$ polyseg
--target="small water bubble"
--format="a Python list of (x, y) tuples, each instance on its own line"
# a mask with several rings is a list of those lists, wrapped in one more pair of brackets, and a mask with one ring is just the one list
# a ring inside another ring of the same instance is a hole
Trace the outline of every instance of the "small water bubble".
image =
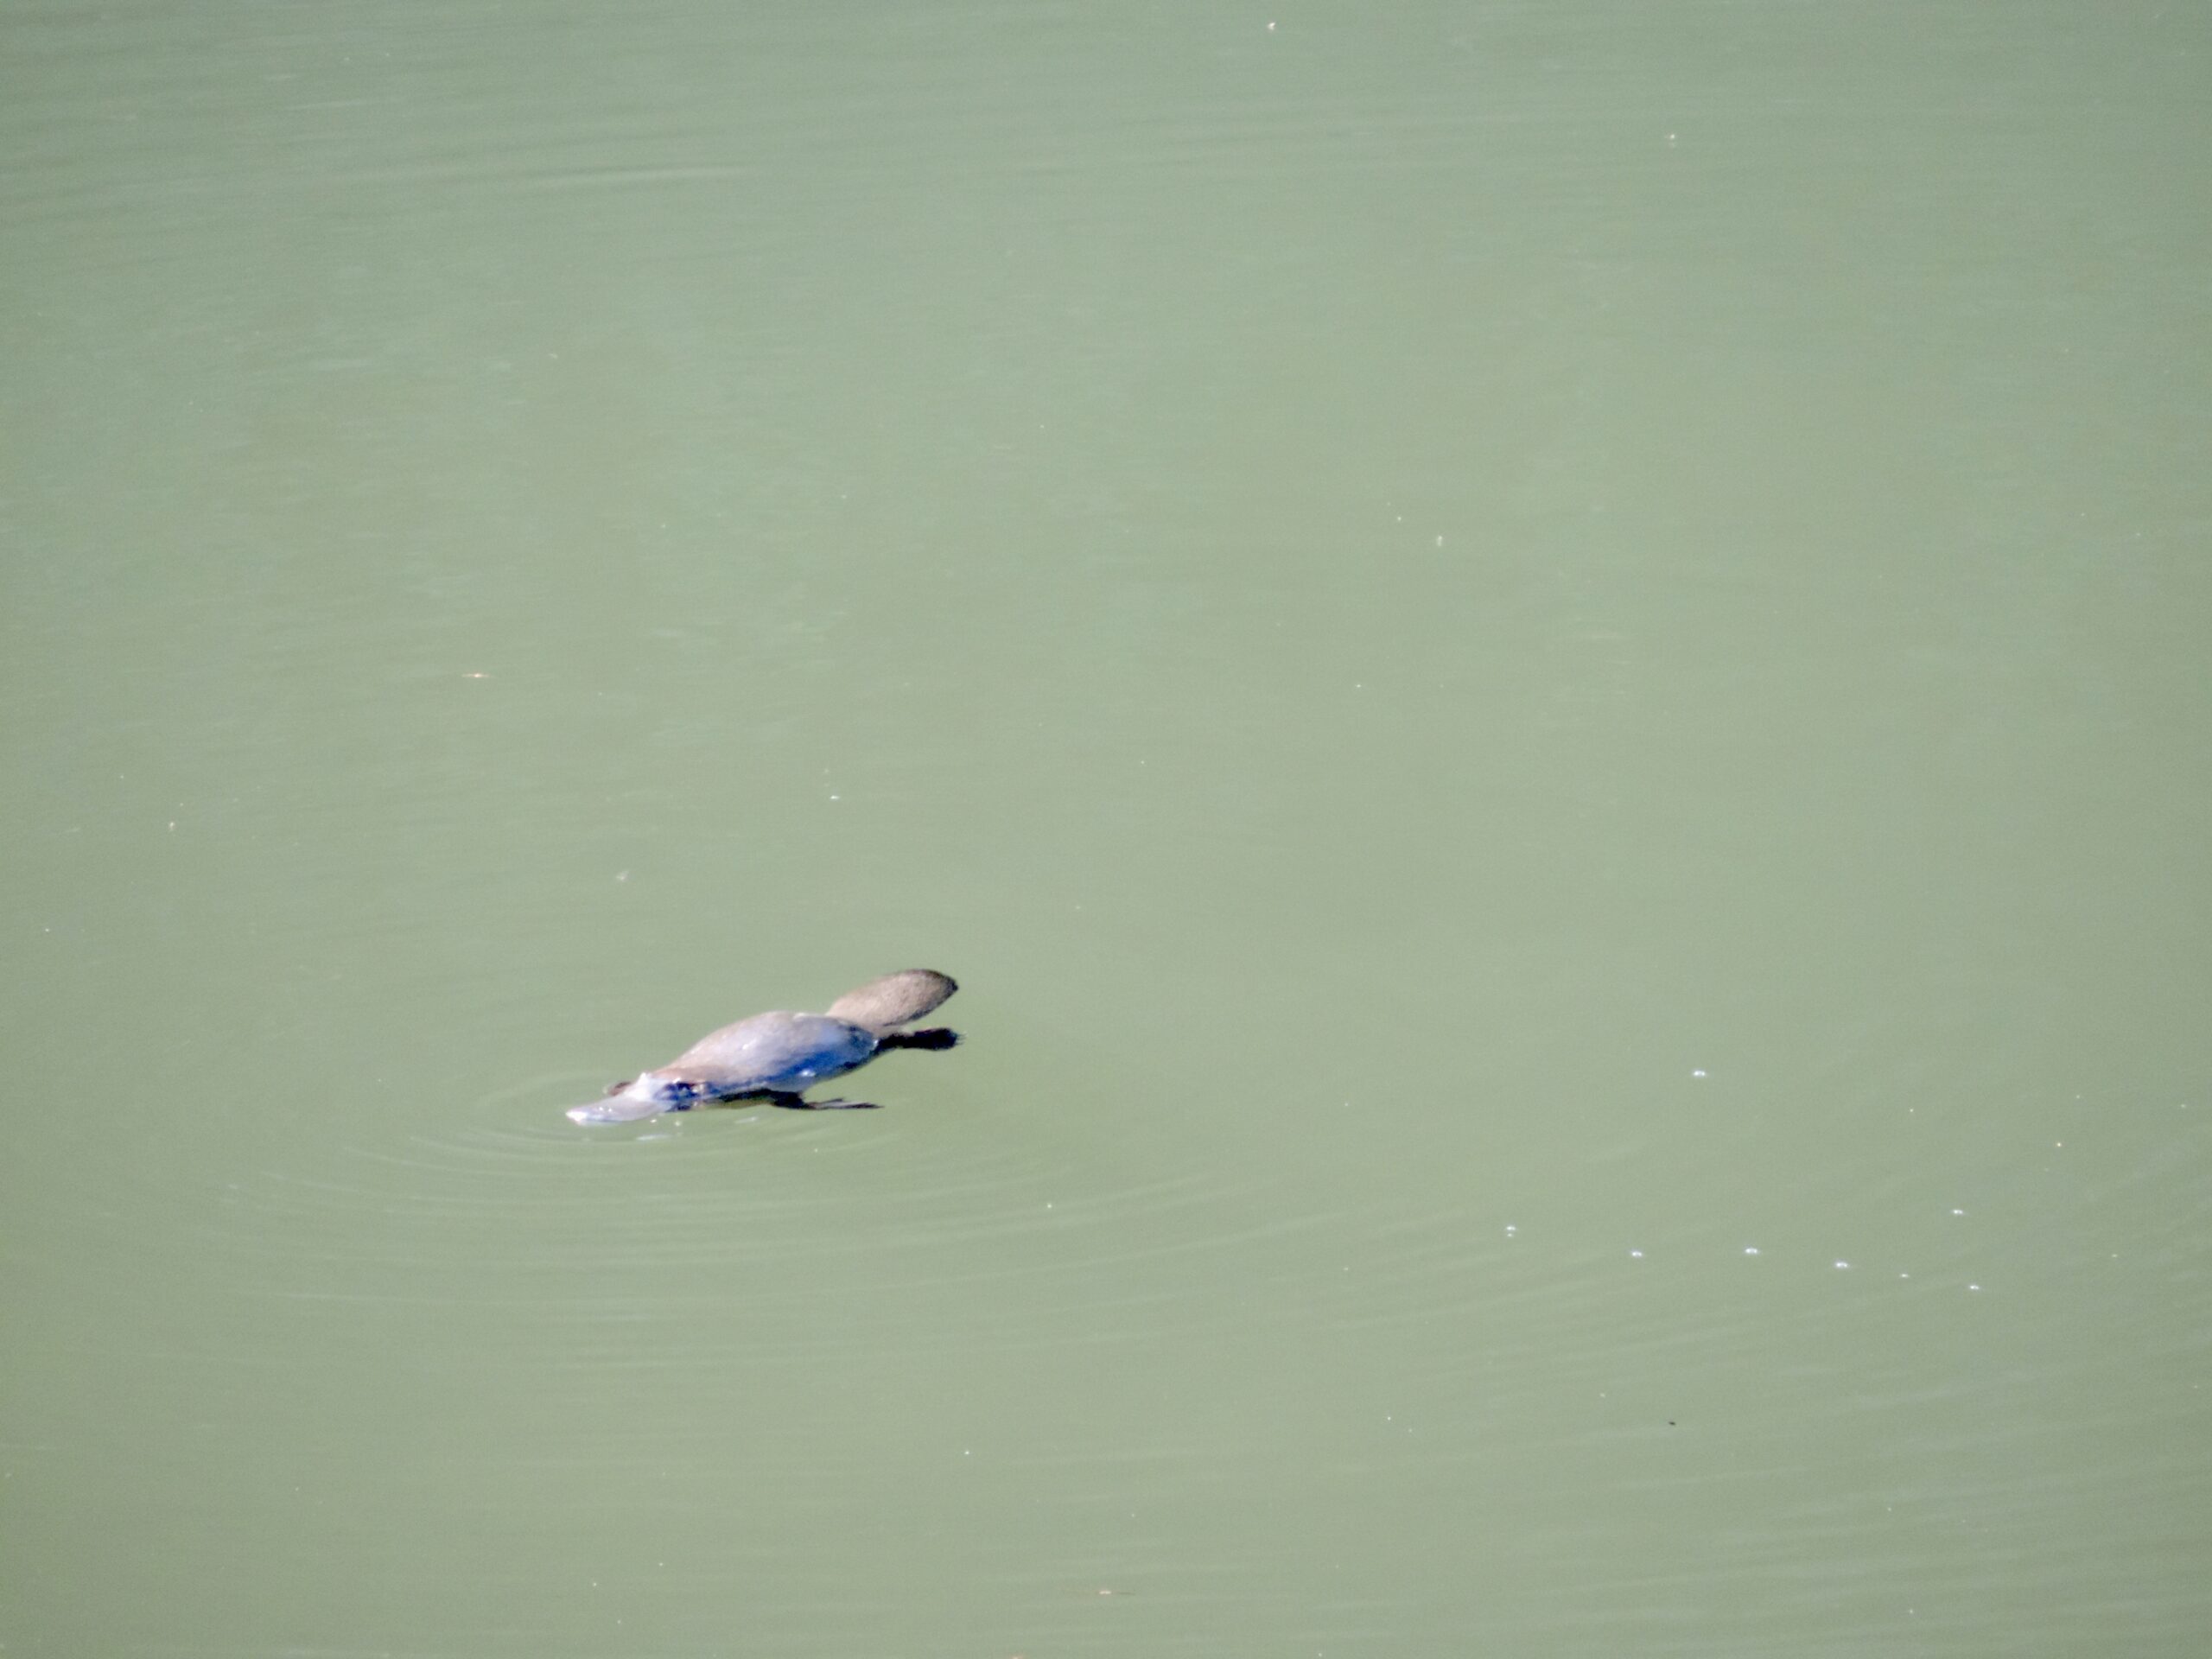
[(1632, 1249), (1627, 1252), (1631, 1259), (1641, 1259), (1644, 1253), (1640, 1249)]
[(1744, 1254), (1748, 1256), (1758, 1256), (1760, 1253), (1758, 1247), (1745, 1247)]

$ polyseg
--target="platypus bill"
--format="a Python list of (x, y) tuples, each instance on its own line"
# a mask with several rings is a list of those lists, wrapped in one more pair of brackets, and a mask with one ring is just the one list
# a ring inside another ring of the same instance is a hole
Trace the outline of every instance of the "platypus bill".
[(608, 1087), (606, 1099), (571, 1109), (566, 1116), (582, 1124), (629, 1122), (665, 1112), (756, 1100), (798, 1109), (872, 1109), (874, 1103), (834, 1099), (807, 1102), (803, 1093), (816, 1084), (844, 1075), (892, 1048), (948, 1049), (959, 1043), (959, 1034), (945, 1027), (908, 1032), (901, 1028), (941, 1005), (958, 987), (948, 976), (931, 970), (912, 969), (874, 980), (840, 997), (825, 1014), (774, 1012), (758, 1014), (709, 1033), (668, 1064)]

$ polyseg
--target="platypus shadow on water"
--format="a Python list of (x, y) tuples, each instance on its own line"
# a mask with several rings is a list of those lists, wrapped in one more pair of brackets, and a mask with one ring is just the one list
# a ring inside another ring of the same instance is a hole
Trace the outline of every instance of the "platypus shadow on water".
[(958, 988), (948, 976), (931, 970), (912, 969), (874, 980), (839, 997), (824, 1014), (773, 1012), (760, 1014), (709, 1033), (666, 1065), (609, 1086), (605, 1100), (572, 1108), (566, 1116), (583, 1125), (633, 1121), (665, 1112), (754, 1101), (794, 1109), (873, 1109), (874, 1103), (837, 1099), (807, 1101), (805, 1090), (855, 1070), (890, 1048), (950, 1049), (962, 1039), (950, 1028), (900, 1029), (938, 1007)]

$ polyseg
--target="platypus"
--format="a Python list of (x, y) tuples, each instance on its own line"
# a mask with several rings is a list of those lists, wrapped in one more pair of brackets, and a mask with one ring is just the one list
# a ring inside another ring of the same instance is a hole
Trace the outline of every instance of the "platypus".
[(952, 978), (933, 970), (911, 969), (874, 979), (837, 999), (825, 1014), (773, 1012), (761, 1014), (716, 1030), (666, 1065), (608, 1086), (606, 1099), (571, 1109), (566, 1116), (581, 1124), (627, 1122), (665, 1112), (753, 1100), (798, 1109), (872, 1109), (874, 1103), (836, 1099), (807, 1102), (804, 1090), (850, 1071), (891, 1048), (947, 1049), (961, 1040), (957, 1033), (944, 1027), (912, 1032), (898, 1029), (936, 1008), (958, 988)]

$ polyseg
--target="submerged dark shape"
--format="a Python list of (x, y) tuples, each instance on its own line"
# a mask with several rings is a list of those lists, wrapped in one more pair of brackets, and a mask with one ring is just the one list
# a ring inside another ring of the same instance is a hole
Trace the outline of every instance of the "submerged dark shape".
[(660, 1113), (742, 1101), (763, 1101), (788, 1109), (868, 1109), (873, 1103), (835, 1099), (809, 1102), (801, 1097), (807, 1088), (851, 1071), (891, 1048), (948, 1049), (958, 1044), (958, 1033), (944, 1027), (910, 1032), (899, 1029), (938, 1007), (958, 988), (949, 976), (932, 970), (911, 969), (872, 981), (840, 997), (825, 1014), (774, 1012), (761, 1014), (715, 1031), (666, 1065), (609, 1087), (606, 1100), (570, 1109), (569, 1118), (584, 1124), (632, 1121)]

